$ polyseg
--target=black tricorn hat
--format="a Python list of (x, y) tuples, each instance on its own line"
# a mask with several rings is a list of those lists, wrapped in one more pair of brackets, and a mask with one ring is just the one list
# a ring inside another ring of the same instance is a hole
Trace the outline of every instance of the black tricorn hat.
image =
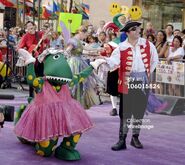
[(126, 32), (132, 27), (136, 26), (140, 26), (142, 24), (140, 22), (134, 21), (130, 21), (126, 22), (126, 23), (124, 27), (120, 29), (120, 32)]

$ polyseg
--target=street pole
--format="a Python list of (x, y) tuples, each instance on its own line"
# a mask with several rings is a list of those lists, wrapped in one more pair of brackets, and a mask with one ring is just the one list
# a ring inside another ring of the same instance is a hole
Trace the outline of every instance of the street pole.
[(60, 11), (63, 11), (64, 7), (63, 0), (61, 0), (60, 3), (61, 4), (60, 7)]
[(35, 0), (33, 0), (33, 21), (35, 24)]
[(23, 3), (23, 27), (25, 24), (25, 19), (26, 7), (26, 1), (24, 0)]
[(41, 0), (38, 0), (38, 29), (40, 32), (40, 10), (41, 4)]
[(69, 13), (71, 13), (72, 12), (73, 0), (70, 0)]
[(18, 24), (19, 22), (19, 2), (20, 1), (16, 0), (16, 6), (17, 10), (16, 15), (16, 26), (20, 25)]

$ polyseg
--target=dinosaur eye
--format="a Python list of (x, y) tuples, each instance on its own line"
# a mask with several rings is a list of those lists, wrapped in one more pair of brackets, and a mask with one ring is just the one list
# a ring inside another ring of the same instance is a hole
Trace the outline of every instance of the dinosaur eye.
[(60, 55), (57, 54), (53, 56), (53, 59), (56, 60), (60, 58)]

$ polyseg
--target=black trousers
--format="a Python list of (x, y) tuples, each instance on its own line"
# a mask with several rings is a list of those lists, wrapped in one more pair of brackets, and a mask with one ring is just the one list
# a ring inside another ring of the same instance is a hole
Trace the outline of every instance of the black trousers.
[(107, 81), (107, 88), (106, 92), (111, 95), (114, 96), (118, 96), (118, 69), (115, 70), (111, 72), (110, 71), (108, 72)]
[[(149, 91), (150, 90), (146, 89), (144, 91), (141, 89), (130, 88), (128, 92), (128, 94), (120, 94), (120, 100), (119, 115), (121, 121), (123, 122), (119, 122), (123, 124), (123, 127), (122, 125), (123, 130), (120, 130), (124, 133), (122, 134), (127, 134), (129, 129), (128, 127), (131, 123), (132, 121), (133, 130), (132, 128), (133, 134), (139, 134), (140, 132), (140, 127), (142, 124), (142, 120), (144, 115), (148, 100), (148, 95)], [(142, 82), (133, 82), (134, 85), (142, 84)]]

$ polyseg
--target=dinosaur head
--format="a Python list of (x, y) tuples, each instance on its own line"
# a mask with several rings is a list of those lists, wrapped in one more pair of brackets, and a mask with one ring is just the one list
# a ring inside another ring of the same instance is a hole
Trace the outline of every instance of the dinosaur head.
[(55, 51), (54, 52), (50, 51), (48, 51), (43, 60), (44, 66), (44, 75), (45, 75), (47, 80), (52, 84), (57, 85), (62, 85), (67, 83), (71, 81), (73, 76), (69, 65), (68, 64), (63, 52), (59, 52)]

